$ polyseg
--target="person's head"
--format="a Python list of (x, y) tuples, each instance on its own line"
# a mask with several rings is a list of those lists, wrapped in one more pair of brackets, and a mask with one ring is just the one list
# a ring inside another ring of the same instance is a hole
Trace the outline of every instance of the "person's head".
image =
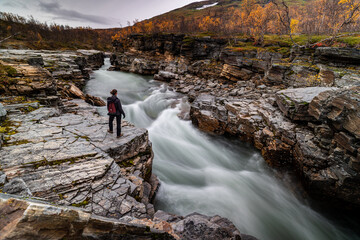
[(111, 90), (110, 94), (115, 95), (117, 94), (117, 90), (116, 89), (112, 89), (114, 90)]

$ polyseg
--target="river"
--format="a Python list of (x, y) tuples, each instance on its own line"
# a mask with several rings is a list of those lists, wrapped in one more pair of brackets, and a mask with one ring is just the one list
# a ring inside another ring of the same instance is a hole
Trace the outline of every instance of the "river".
[[(354, 232), (335, 223), (311, 208), (304, 199), (299, 199), (284, 183), (286, 179), (279, 178), (275, 171), (269, 168), (259, 153), (251, 146), (242, 142), (209, 135), (204, 133), (193, 127), (190, 121), (181, 120), (178, 115), (182, 110), (189, 107), (182, 96), (167, 89), (166, 84), (152, 80), (152, 78), (134, 74), (121, 72), (105, 71), (111, 66), (107, 58), (105, 65), (99, 70), (94, 72), (91, 79), (85, 87), (85, 92), (107, 99), (112, 88), (117, 89), (126, 114), (125, 120), (132, 122), (137, 126), (147, 128), (153, 145), (153, 150), (155, 155), (153, 169), (162, 183), (156, 199), (156, 208), (169, 212), (182, 215), (197, 212), (208, 215), (219, 215), (230, 219), (242, 233), (248, 234), (264, 240), (325, 240), (360, 239)], [(98, 108), (101, 114), (106, 115), (106, 108)]]

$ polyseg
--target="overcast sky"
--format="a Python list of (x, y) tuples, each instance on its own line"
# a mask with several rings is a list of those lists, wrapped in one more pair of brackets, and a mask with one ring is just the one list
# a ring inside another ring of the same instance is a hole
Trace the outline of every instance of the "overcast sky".
[(201, 1), (199, 0), (0, 0), (0, 11), (14, 13), (26, 17), (32, 15), (38, 20), (49, 24), (54, 22), (58, 24), (68, 25), (73, 27), (78, 26), (89, 26), (93, 28), (107, 28), (124, 26), (126, 25), (127, 21), (131, 22), (136, 19), (143, 20), (186, 5), (192, 2)]

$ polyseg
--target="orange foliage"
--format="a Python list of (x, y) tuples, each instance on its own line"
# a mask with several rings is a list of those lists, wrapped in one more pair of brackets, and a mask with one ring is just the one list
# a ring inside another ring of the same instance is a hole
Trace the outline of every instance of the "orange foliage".
[(288, 6), (281, 0), (272, 0), (265, 4), (261, 1), (257, 0), (243, 0), (241, 5), (223, 6), (214, 7), (203, 11), (202, 14), (183, 14), (179, 15), (167, 14), (147, 20), (141, 22), (135, 21), (133, 25), (125, 28), (121, 29), (119, 33), (113, 36), (113, 40), (121, 41), (126, 38), (129, 34), (140, 33), (188, 33), (192, 34), (202, 32), (211, 32), (220, 35), (232, 35), (245, 34), (254, 38), (258, 44), (262, 44), (263, 40), (264, 34), (324, 34), (331, 35), (340, 32), (350, 32), (359, 31), (360, 27), (360, 0), (314, 0)]

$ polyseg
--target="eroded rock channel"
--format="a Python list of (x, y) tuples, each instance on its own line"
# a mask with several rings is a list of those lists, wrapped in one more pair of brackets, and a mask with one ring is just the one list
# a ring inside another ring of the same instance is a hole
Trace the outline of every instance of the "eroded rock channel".
[(2, 220), (0, 226), (0, 239), (163, 239), (212, 239), (216, 238), (229, 239), (246, 239), (229, 220), (218, 216), (210, 217), (195, 213), (185, 217), (174, 215), (161, 211), (155, 212), (153, 204), (154, 195), (158, 187), (157, 177), (152, 174), (153, 153), (147, 130), (123, 121), (122, 127), (124, 136), (119, 139), (107, 132), (107, 118), (100, 116), (95, 108), (84, 101), (90, 99), (89, 103), (102, 102), (95, 97), (83, 94), (79, 88), (85, 83), (92, 69), (102, 65), (104, 54), (94, 51), (67, 52), (31, 51), (3, 51), (0, 57), (3, 70), (1, 90), (2, 92), (0, 108), (1, 112), (0, 187), (0, 215)]

